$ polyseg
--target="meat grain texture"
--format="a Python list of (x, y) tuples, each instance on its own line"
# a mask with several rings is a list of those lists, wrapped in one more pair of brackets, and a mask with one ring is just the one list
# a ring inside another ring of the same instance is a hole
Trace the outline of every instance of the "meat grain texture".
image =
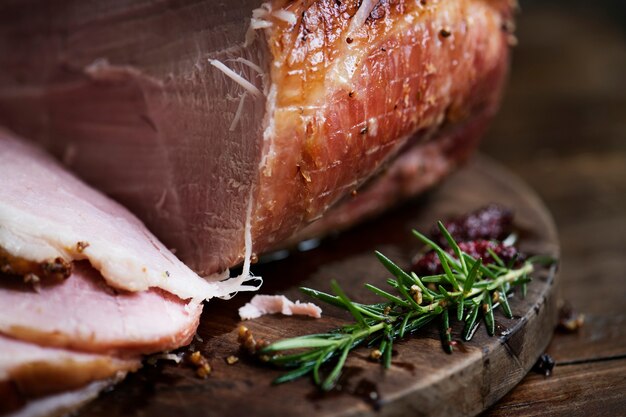
[(208, 282), (191, 271), (157, 240), (136, 217), (118, 204), (82, 183), (41, 150), (0, 130), (0, 239), (0, 400), (0, 413), (11, 411), (27, 416), (49, 415), (73, 407), (95, 396), (100, 391), (141, 366), (142, 355), (178, 348), (189, 343), (198, 325), (204, 298), (229, 295), (222, 283)]
[[(42, 0), (2, 2), (0, 15), (0, 122), (45, 146), (82, 177), (128, 207), (191, 268), (201, 274), (220, 273), (252, 254), (274, 249), (295, 236), (316, 236), (366, 218), (438, 181), (468, 156), (496, 110), (507, 68), (512, 3), (508, 0), (386, 1), (329, 0), (307, 1), (182, 1), (171, 7), (161, 2), (110, 1), (95, 7), (89, 2), (65, 0), (52, 7)], [(349, 197), (356, 189), (361, 194), (353, 201)]]

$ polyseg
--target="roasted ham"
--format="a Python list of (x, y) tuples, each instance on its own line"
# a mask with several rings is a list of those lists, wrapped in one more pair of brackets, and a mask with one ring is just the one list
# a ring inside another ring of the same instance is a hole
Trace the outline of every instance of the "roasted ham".
[(86, 260), (98, 271), (110, 286), (127, 291), (143, 291), (153, 288), (159, 288), (183, 299), (205, 300), (217, 296), (227, 296), (231, 291), (230, 284), (203, 280), (179, 260), (160, 242), (156, 239), (136, 217), (120, 205), (88, 186), (68, 172), (44, 152), (11, 136), (8, 132), (0, 130), (0, 177), (3, 185), (0, 189), (0, 271), (26, 277), (47, 278), (65, 278), (71, 274), (73, 261)]
[[(43, 0), (2, 2), (0, 11), (0, 122), (47, 147), (83, 178), (127, 206), (190, 267), (201, 274), (218, 273), (252, 255), (279, 246), (369, 181), (371, 187), (366, 208), (347, 200), (331, 219), (302, 233), (316, 236), (376, 213), (398, 200), (440, 180), (475, 147), (477, 140), (496, 110), (507, 68), (512, 2), (508, 0), (375, 0), (260, 1), (244, 0), (223, 2), (182, 0), (174, 6), (161, 2), (106, 1), (95, 8), (89, 1), (63, 0), (52, 8)], [(372, 179), (386, 167), (399, 174)], [(385, 184), (405, 191), (399, 195), (385, 191)]]

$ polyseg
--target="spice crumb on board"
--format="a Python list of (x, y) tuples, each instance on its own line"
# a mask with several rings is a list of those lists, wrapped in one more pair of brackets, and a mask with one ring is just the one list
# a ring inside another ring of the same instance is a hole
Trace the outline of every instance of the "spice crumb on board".
[(573, 333), (578, 331), (584, 324), (585, 317), (584, 314), (577, 313), (568, 302), (561, 301), (559, 308), (557, 330), (567, 333)]
[(262, 339), (256, 340), (249, 329), (244, 326), (239, 326), (238, 331), (238, 342), (242, 350), (252, 355), (254, 355), (261, 349), (269, 344), (268, 342)]
[(207, 358), (198, 351), (194, 351), (186, 357), (189, 364), (196, 368), (196, 375), (200, 378), (204, 379), (210, 374), (212, 369), (208, 362)]

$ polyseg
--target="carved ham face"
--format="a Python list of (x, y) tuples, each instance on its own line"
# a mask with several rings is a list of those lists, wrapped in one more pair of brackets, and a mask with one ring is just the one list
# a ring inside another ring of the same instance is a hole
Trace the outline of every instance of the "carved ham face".
[[(0, 122), (46, 146), (89, 182), (127, 206), (190, 267), (201, 274), (217, 273), (240, 262), (246, 256), (274, 248), (325, 213), (395, 161), (405, 168), (390, 168), (415, 175), (382, 180), (393, 188), (400, 179), (407, 196), (439, 180), (469, 154), (496, 109), (507, 66), (511, 4), (508, 0), (400, 1), (271, 1), (260, 6), (256, 1), (185, 3), (173, 10), (150, 4), (137, 5), (129, 16), (126, 7), (95, 11), (87, 4), (67, 0), (74, 13), (68, 20), (62, 8), (47, 11), (46, 16), (35, 20), (17, 4), (0, 16), (0, 50), (20, 50), (17, 54), (0, 54), (0, 64), (7, 70), (0, 77)], [(340, 227), (382, 210), (398, 199), (391, 196), (366, 201), (367, 208), (342, 210), (352, 216), (337, 215), (327, 226)], [(309, 232), (324, 233), (327, 228), (313, 225)], [(413, 161), (399, 159), (410, 152)], [(107, 14), (106, 25), (97, 16)]]

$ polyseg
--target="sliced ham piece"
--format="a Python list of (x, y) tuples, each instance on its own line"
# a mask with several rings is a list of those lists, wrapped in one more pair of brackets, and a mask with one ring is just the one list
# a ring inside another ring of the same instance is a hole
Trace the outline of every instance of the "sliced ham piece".
[(139, 368), (140, 364), (139, 358), (122, 359), (104, 355), (91, 354), (53, 348), (46, 348), (5, 337), (0, 334), (0, 402), (0, 412), (17, 408), (23, 405), (26, 400), (64, 391), (82, 388), (95, 381), (115, 379)]
[(249, 302), (239, 309), (239, 315), (242, 320), (248, 320), (258, 318), (264, 315), (280, 313), (284, 315), (304, 315), (320, 319), (322, 311), (320, 307), (312, 303), (302, 303), (298, 300), (294, 303), (286, 297), (282, 295), (255, 295)]
[(201, 278), (181, 262), (157, 239), (146, 228), (139, 220), (123, 207), (85, 184), (66, 171), (56, 162), (42, 151), (11, 136), (8, 132), (0, 130), (0, 176), (2, 183), (0, 190), (0, 268), (6, 272), (22, 275), (61, 271), (64, 277), (71, 274), (71, 261), (86, 260), (101, 273), (109, 286), (128, 291), (143, 291), (153, 288), (159, 288), (181, 298), (201, 300), (229, 294), (232, 290), (217, 282), (210, 282)]
[(100, 274), (86, 262), (82, 261), (74, 266), (72, 274), (66, 280), (40, 283), (38, 290), (18, 279), (0, 276), (0, 303), (3, 307), (0, 313), (0, 333), (43, 346), (51, 346), (83, 351), (102, 353), (144, 354), (177, 348), (190, 342), (197, 328), (203, 304), (192, 301), (188, 303), (172, 295), (156, 289), (133, 293), (115, 290), (107, 285)]
[[(488, 121), (496, 111), (507, 68), (511, 0), (385, 1), (268, 1), (243, 0), (224, 2), (182, 0), (174, 9), (161, 2), (112, 1), (95, 6), (79, 0), (64, 0), (55, 8), (46, 7), (44, 0), (28, 1), (4, 4), (0, 26), (0, 121), (51, 150), (85, 179), (130, 208), (194, 270), (205, 275), (225, 270), (253, 254), (274, 248), (317, 219), (410, 149), (422, 149), (425, 158), (430, 150), (443, 159), (439, 164), (424, 164), (429, 171), (417, 171), (410, 190), (418, 191), (442, 178), (463, 158), (442, 149), (449, 131), (470, 126), (474, 120)], [(483, 129), (469, 129), (459, 135), (460, 148), (473, 150)], [(327, 232), (328, 228), (357, 221), (340, 216), (337, 221), (310, 230), (317, 235)], [(395, 199), (370, 200), (369, 213), (379, 212)]]
[(148, 231), (143, 224), (121, 206), (78, 180), (42, 151), (13, 137), (7, 131), (0, 132), (0, 307), (0, 409), (26, 415), (45, 414), (80, 403), (139, 367), (141, 355), (178, 348), (189, 343), (197, 328), (204, 298), (228, 295), (223, 283), (205, 281), (184, 265)]
[(108, 388), (119, 380), (121, 378), (112, 378), (108, 380), (103, 380), (95, 381), (84, 387), (74, 390), (57, 393), (42, 397), (32, 399), (22, 407), (6, 416), (7, 417), (62, 417), (70, 415), (81, 406), (94, 399), (104, 390)]

